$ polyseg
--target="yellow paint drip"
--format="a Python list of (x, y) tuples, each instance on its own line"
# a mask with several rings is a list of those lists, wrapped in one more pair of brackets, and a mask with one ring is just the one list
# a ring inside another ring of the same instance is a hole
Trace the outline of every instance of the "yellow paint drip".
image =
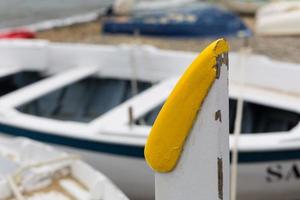
[(151, 168), (158, 172), (168, 172), (174, 169), (179, 159), (186, 139), (192, 127), (203, 102), (211, 87), (216, 77), (216, 60), (217, 56), (228, 51), (228, 47), (227, 42), (223, 39), (219, 39), (208, 46), (193, 62), (188, 68), (183, 75), (168, 98), (161, 110), (153, 126), (147, 141), (144, 152), (147, 163), (149, 164)]

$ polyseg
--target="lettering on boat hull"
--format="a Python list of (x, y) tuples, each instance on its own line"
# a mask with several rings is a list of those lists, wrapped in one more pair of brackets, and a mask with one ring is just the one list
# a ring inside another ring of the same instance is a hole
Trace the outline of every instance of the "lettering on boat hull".
[(283, 166), (282, 164), (277, 164), (270, 166), (269, 165), (266, 169), (266, 181), (269, 183), (275, 183), (279, 182), (296, 180), (300, 180), (300, 164), (295, 163), (291, 163), (291, 164), (287, 166)]

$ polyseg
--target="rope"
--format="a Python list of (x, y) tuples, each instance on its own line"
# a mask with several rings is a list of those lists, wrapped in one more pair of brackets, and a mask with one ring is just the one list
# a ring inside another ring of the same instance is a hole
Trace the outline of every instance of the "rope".
[(132, 92), (132, 96), (134, 96), (138, 94), (138, 90), (137, 75), (138, 74), (137, 69), (136, 58), (135, 53), (139, 47), (139, 41), (138, 36), (139, 38), (139, 32), (137, 31), (135, 31), (134, 35), (136, 39), (136, 44), (132, 46), (130, 54), (130, 63), (132, 71), (131, 78), (131, 84)]
[[(138, 72), (137, 68), (135, 52), (139, 49), (140, 43), (139, 35), (140, 36), (139, 30), (135, 30), (134, 32), (135, 42), (136, 43), (131, 50), (130, 59), (130, 63), (132, 71), (131, 77), (131, 81), (132, 97), (136, 96), (139, 92), (138, 85), (137, 76)], [(144, 119), (142, 118), (138, 120), (140, 124), (146, 124)], [(129, 108), (131, 111), (131, 115), (132, 113), (133, 114), (133, 107)], [(132, 115), (132, 119), (134, 120), (134, 116)], [(132, 125), (133, 125), (131, 121), (130, 123)]]
[(46, 166), (44, 165), (49, 165), (64, 161), (71, 160), (76, 160), (80, 158), (78, 155), (66, 155), (68, 156), (64, 156), (50, 160), (38, 162), (33, 164), (25, 165), (27, 166), (22, 167), (15, 172), (13, 176), (14, 180), (16, 180), (17, 183), (19, 183), (21, 179), (21, 174), (25, 171), (32, 168)]
[(8, 184), (12, 190), (14, 197), (18, 200), (25, 200), (25, 199), (22, 194), (17, 185), (17, 183), (19, 183), (21, 179), (21, 174), (25, 171), (31, 168), (40, 167), (57, 163), (63, 161), (71, 160), (75, 160), (79, 159), (79, 156), (75, 155), (68, 155), (66, 156), (65, 156), (57, 158), (51, 160), (43, 161), (28, 165), (23, 167), (19, 169), (12, 175), (10, 175), (6, 177)]
[(7, 176), (6, 178), (9, 186), (10, 186), (11, 189), (14, 196), (17, 200), (25, 200), (25, 199), (22, 194), (18, 187), (17, 186), (14, 180), (11, 176)]
[[(237, 102), (236, 115), (234, 127), (234, 133), (233, 135), (234, 139), (232, 151), (231, 173), (231, 177), (230, 198), (232, 200), (236, 200), (237, 192), (237, 183), (238, 163), (238, 145), (242, 127), (243, 109), (244, 100), (243, 97), (242, 92), (240, 92)], [(243, 89), (244, 83), (245, 68), (244, 70), (245, 63), (245, 59), (249, 54), (249, 49), (246, 48), (241, 50), (240, 58), (239, 63), (241, 68), (240, 71), (241, 85)]]

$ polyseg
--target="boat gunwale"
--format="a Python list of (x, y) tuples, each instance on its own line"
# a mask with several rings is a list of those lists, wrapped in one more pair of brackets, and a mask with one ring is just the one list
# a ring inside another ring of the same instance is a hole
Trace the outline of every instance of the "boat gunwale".
[[(5, 124), (27, 130), (34, 130), (43, 132), (47, 132), (53, 135), (68, 137), (74, 137), (79, 139), (95, 140), (104, 142), (131, 145), (143, 146), (150, 128), (149, 126), (131, 126), (126, 122), (121, 123), (111, 128), (107, 125), (98, 129), (97, 118), (89, 123), (83, 123), (71, 121), (63, 121), (39, 117), (22, 113), (16, 110), (14, 106), (1, 106), (2, 110), (0, 122), (1, 124)], [(24, 48), (31, 48), (31, 44), (35, 44), (34, 49), (46, 48), (48, 53), (51, 46), (52, 51), (60, 49), (62, 52), (70, 51), (71, 47), (77, 47), (81, 50), (102, 50), (106, 52), (122, 53), (128, 57), (132, 52), (135, 57), (150, 59), (152, 57), (161, 54), (169, 61), (168, 59), (172, 59), (177, 56), (178, 52), (176, 51), (160, 50), (152, 47), (135, 45), (127, 46), (125, 45), (116, 47), (107, 45), (105, 46), (73, 44), (64, 44), (36, 43), (30, 41), (25, 43)], [(292, 135), (295, 136), (299, 133), (299, 124), (287, 134), (286, 132), (275, 133), (257, 134), (262, 136), (260, 138), (267, 136), (268, 138), (275, 137), (277, 142), (280, 143), (280, 138), (284, 139)], [(175, 67), (180, 65), (185, 62), (189, 61), (193, 57), (194, 53), (190, 52), (182, 52), (180, 59), (187, 59), (175, 66)], [(140, 116), (150, 110), (154, 108), (154, 104), (150, 102), (151, 106), (142, 110), (136, 117)], [(109, 111), (113, 111), (120, 106), (133, 101), (136, 98), (132, 98)], [(287, 93), (276, 92), (276, 95), (282, 97), (288, 97)], [(251, 134), (243, 134), (241, 139), (246, 138), (252, 140)], [(270, 149), (274, 149), (274, 143), (269, 146), (263, 146), (260, 148)], [(241, 147), (241, 151), (246, 150), (250, 150), (252, 147), (251, 145), (247, 147)], [(40, 122), (51, 124), (47, 127), (42, 127)], [(273, 104), (279, 107), (287, 108), (287, 105), (282, 103), (282, 105)], [(294, 145), (285, 144), (284, 148), (292, 148)], [(41, 72), (46, 69), (42, 65), (42, 68), (36, 70)], [(96, 74), (101, 77), (101, 71), (103, 68), (99, 67), (99, 74)], [(184, 69), (183, 67), (179, 69), (175, 69), (176, 73)], [(120, 134), (115, 133), (120, 130), (124, 132)], [(12, 42), (18, 47), (19, 43), (17, 42)], [(148, 102), (147, 95), (143, 99)], [(4, 43), (4, 46), (10, 44), (10, 42)], [(166, 72), (160, 72), (160, 75), (168, 72), (166, 69)], [(74, 126), (73, 130), (70, 131), (70, 127)], [(258, 98), (248, 99), (254, 101)], [(29, 118), (32, 123), (27, 123)], [(143, 92), (148, 93), (150, 89)], [(291, 107), (295, 108), (295, 103)], [(253, 145), (256, 149), (258, 145)], [(264, 102), (269, 101), (266, 98)], [(155, 105), (160, 104), (157, 101)], [(300, 105), (299, 103), (297, 108), (299, 109)], [(51, 131), (48, 130), (51, 125)], [(0, 51), (1, 49), (1, 41), (0, 43)], [(249, 86), (248, 82), (245, 86)], [(140, 93), (137, 97), (141, 97)], [(254, 140), (253, 144), (257, 143)], [(34, 128), (31, 126), (35, 124)], [(24, 70), (28, 70), (26, 67)], [(145, 74), (148, 71), (144, 71)], [(296, 98), (300, 97), (296, 95)], [(156, 86), (159, 86), (161, 83)]]

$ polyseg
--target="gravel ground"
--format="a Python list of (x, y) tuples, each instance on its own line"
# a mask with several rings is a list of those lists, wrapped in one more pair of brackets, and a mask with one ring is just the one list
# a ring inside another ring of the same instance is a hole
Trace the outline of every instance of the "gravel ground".
[[(166, 49), (190, 51), (200, 52), (205, 46), (211, 42), (214, 38), (205, 39), (199, 38), (179, 38), (170, 38), (142, 36), (116, 35), (101, 34), (101, 20), (97, 21), (60, 28), (44, 31), (38, 33), (38, 38), (58, 42), (86, 43), (97, 44), (110, 44), (131, 43), (150, 44), (160, 48)], [(255, 53), (266, 55), (277, 60), (298, 63), (300, 63), (300, 37), (283, 37), (259, 36), (255, 35), (250, 38), (248, 42)], [(245, 44), (245, 40), (241, 38), (227, 38), (230, 44), (231, 51), (237, 51)], [(245, 22), (252, 28), (254, 24), (252, 18), (244, 18)]]

